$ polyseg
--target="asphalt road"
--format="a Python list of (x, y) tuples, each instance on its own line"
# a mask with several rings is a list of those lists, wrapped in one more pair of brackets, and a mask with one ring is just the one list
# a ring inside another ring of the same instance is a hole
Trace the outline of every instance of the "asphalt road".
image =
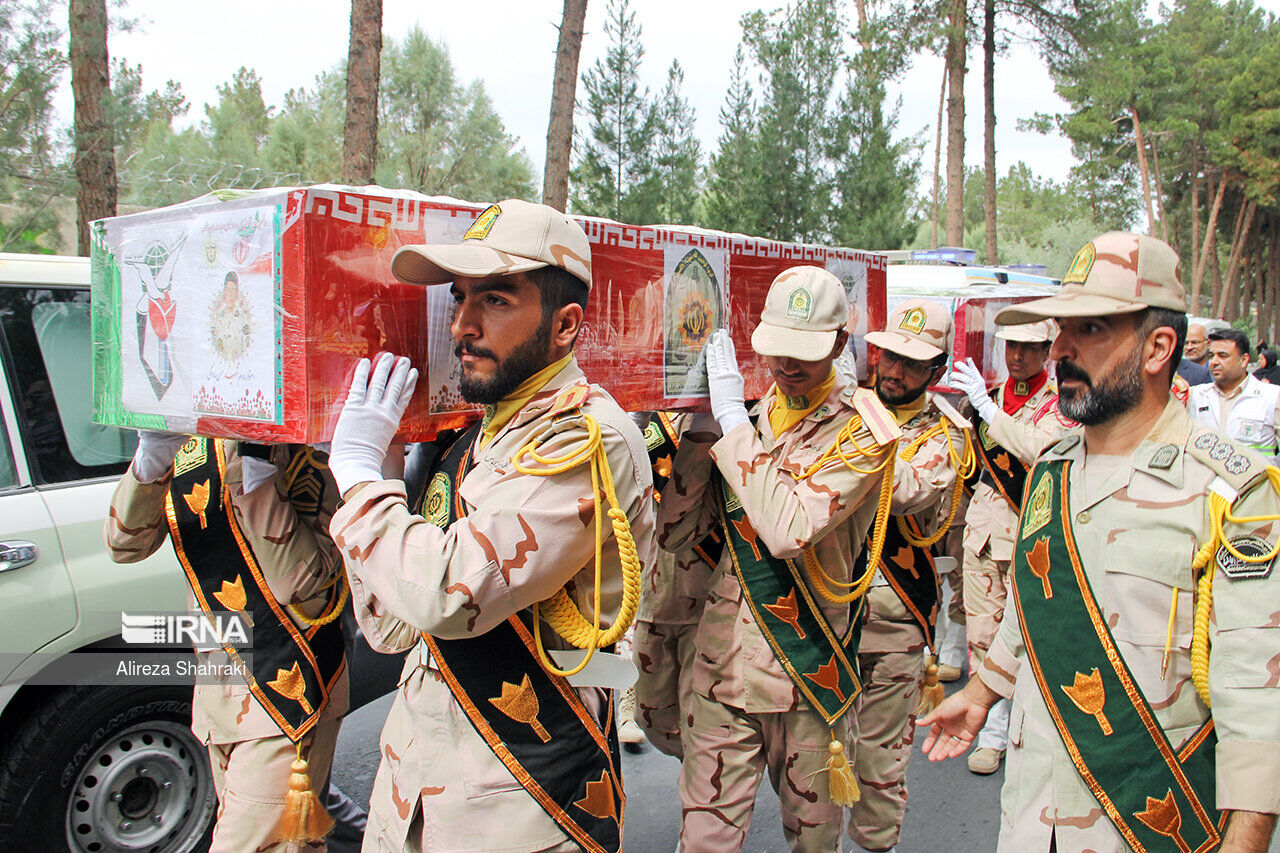
[[(999, 791), (1004, 772), (983, 778), (969, 773), (963, 759), (930, 764), (917, 748), (907, 772), (911, 797), (898, 850), (902, 853), (990, 853), (995, 850), (999, 821)], [(679, 834), (680, 807), (676, 787), (679, 762), (648, 747), (642, 755), (623, 754), (623, 771), (628, 799), (624, 843), (626, 853), (672, 853)], [(356, 711), (343, 722), (332, 776), (345, 793), (365, 806), (378, 764), (378, 735), (393, 698), (389, 695)], [(766, 778), (757, 801), (756, 812), (744, 851), (751, 853), (782, 853), (788, 849), (781, 829), (777, 800)], [(846, 838), (846, 849), (854, 849)]]
[[(932, 764), (919, 752), (919, 740), (908, 768), (909, 804), (897, 853), (994, 853), (999, 829), (999, 795), (1004, 770), (984, 778), (969, 773), (963, 758)], [(624, 777), (628, 797), (624, 843), (626, 853), (670, 853), (675, 849), (679, 831), (680, 807), (676, 787), (679, 762), (647, 747), (642, 755), (623, 754)], [(367, 804), (379, 758), (378, 737), (393, 697), (389, 695), (357, 710), (344, 721), (337, 747), (332, 776), (342, 790), (363, 806)], [(766, 778), (757, 799), (755, 815), (744, 851), (748, 853), (785, 853), (788, 849), (781, 829), (777, 800)], [(1280, 835), (1270, 844), (1269, 853), (1280, 853)], [(854, 849), (846, 837), (845, 850)]]

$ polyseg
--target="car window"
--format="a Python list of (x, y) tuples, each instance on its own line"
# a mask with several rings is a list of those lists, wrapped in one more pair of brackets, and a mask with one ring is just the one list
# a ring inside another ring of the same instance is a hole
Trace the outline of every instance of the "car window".
[(69, 289), (0, 288), (0, 319), (9, 379), (35, 480), (42, 485), (100, 476), (117, 475), (124, 471), (137, 443), (134, 432), (92, 423), (91, 350), (88, 291)]
[(0, 489), (12, 488), (18, 484), (15, 463), (5, 421), (1, 412), (0, 415)]

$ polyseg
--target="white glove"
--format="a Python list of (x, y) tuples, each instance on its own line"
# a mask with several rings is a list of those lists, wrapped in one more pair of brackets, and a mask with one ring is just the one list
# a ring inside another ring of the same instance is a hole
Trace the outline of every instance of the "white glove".
[(260, 487), (274, 479), (277, 471), (275, 464), (269, 460), (251, 456), (241, 456), (242, 492), (246, 495), (255, 491)]
[(857, 365), (856, 358), (852, 349), (847, 348), (834, 360), (833, 365), (837, 374), (848, 383), (853, 384), (857, 384)]
[(350, 389), (334, 430), (328, 463), (341, 495), (359, 483), (382, 480), (382, 467), (388, 448), (416, 386), (418, 370), (410, 368), (410, 360), (383, 353), (371, 370), (369, 359), (360, 359)]
[(727, 329), (720, 329), (711, 336), (705, 349), (712, 414), (720, 425), (722, 432), (726, 434), (736, 426), (749, 421), (744, 399), (744, 381), (739, 370), (733, 341)]
[(155, 430), (138, 430), (138, 445), (133, 458), (132, 469), (139, 482), (150, 483), (159, 481), (169, 470), (179, 449), (190, 439), (188, 435)]
[(997, 411), (997, 405), (988, 392), (983, 377), (970, 358), (962, 362), (955, 362), (947, 380), (948, 385), (964, 392), (980, 418), (989, 424)]

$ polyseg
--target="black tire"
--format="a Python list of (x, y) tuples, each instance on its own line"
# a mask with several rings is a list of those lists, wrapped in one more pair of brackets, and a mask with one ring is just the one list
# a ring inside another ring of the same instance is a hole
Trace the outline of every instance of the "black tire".
[(25, 719), (11, 741), (0, 770), (0, 853), (67, 850), (76, 853), (116, 853), (120, 851), (147, 851), (151, 853), (189, 853), (208, 850), (217, 806), (206, 750), (190, 731), (192, 692), (191, 687), (75, 686), (59, 691)]

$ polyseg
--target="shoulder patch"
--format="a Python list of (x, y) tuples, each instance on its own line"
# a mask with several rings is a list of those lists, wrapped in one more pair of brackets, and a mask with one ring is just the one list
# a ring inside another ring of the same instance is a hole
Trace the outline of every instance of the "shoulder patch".
[(1078, 434), (1072, 434), (1062, 438), (1046, 449), (1045, 454), (1063, 455), (1070, 452), (1082, 441), (1082, 437)]
[[(1218, 566), (1226, 575), (1234, 580), (1250, 578), (1266, 578), (1270, 573), (1275, 559), (1256, 560), (1272, 553), (1274, 546), (1261, 537), (1250, 535), (1234, 537), (1228, 540), (1231, 547), (1237, 553), (1233, 555), (1226, 545), (1221, 546), (1216, 553), (1216, 561)], [(1242, 559), (1239, 555), (1254, 559)]]
[(884, 445), (902, 436), (894, 418), (874, 392), (867, 389), (858, 389), (852, 400), (855, 409), (862, 419), (864, 427), (870, 432), (878, 445)]
[(1212, 429), (1200, 429), (1193, 433), (1186, 446), (1186, 453), (1210, 469), (1239, 492), (1243, 492), (1248, 484), (1265, 473), (1266, 464), (1260, 457)]

